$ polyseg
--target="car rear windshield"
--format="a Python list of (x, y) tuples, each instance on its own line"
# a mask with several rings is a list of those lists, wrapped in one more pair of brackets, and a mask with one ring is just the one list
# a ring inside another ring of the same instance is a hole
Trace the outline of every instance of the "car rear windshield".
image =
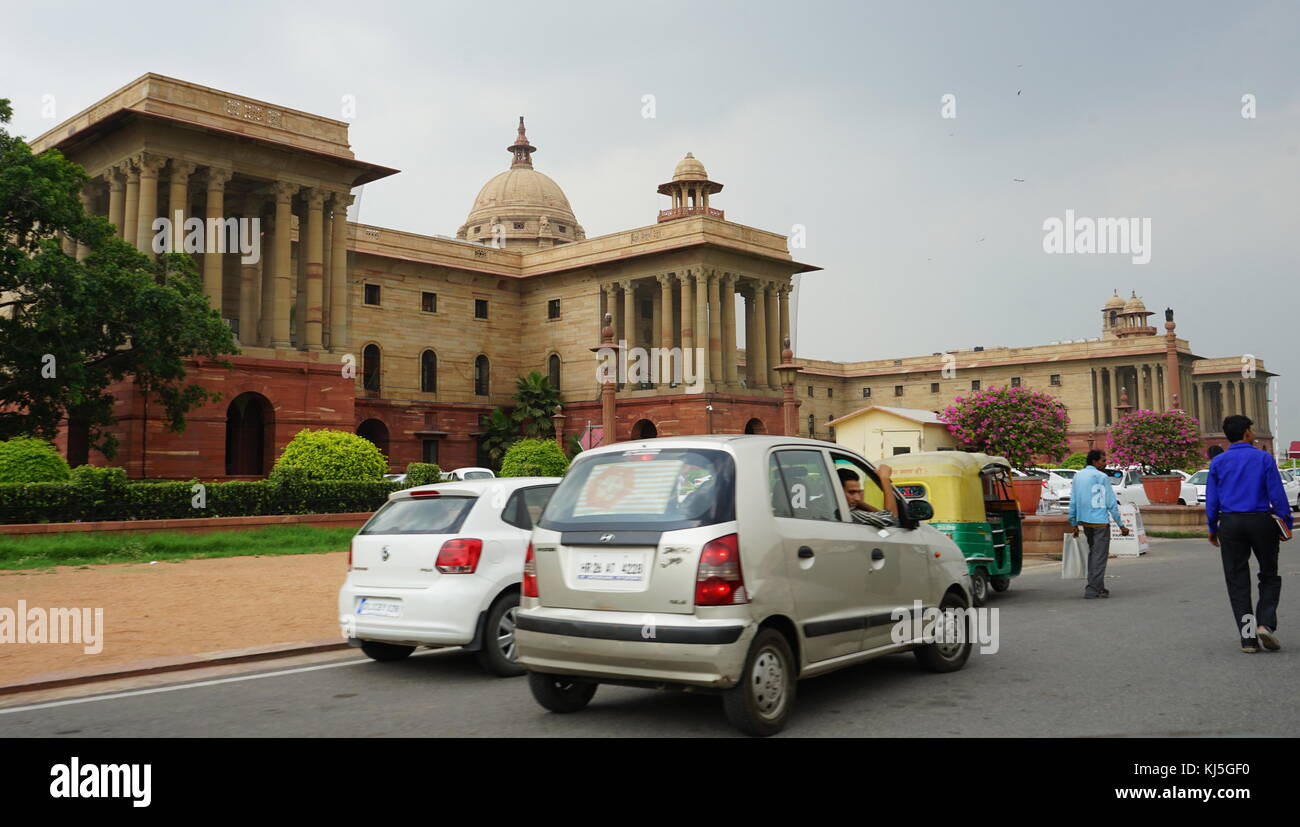
[(390, 501), (378, 510), (358, 533), (363, 535), (374, 534), (449, 534), (457, 532), (477, 498), (462, 496), (437, 496), (404, 498)]
[(1189, 480), (1190, 483), (1195, 484), (1206, 484), (1206, 480), (1208, 476), (1208, 470), (1203, 469), (1194, 473)]
[(550, 500), (539, 526), (556, 531), (610, 529), (668, 531), (726, 522), (734, 519), (734, 462), (725, 451), (705, 449), (659, 449), (638, 449), (602, 454), (575, 461)]

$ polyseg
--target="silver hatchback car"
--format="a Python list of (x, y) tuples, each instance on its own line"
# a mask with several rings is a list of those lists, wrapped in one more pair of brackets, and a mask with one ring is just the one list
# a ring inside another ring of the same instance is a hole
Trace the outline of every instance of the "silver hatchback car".
[(619, 443), (584, 452), (573, 463), (536, 526), (526, 556), (521, 604), (516, 627), (518, 662), (529, 671), (530, 687), (539, 704), (556, 713), (585, 708), (600, 683), (721, 692), (729, 720), (744, 733), (763, 736), (781, 731), (793, 706), (796, 681), (899, 651), (914, 650), (922, 665), (942, 673), (963, 667), (972, 645), (962, 634), (916, 636), (919, 620), (900, 635), (898, 617), (912, 617), (917, 604), (950, 618), (970, 606), (970, 583), (964, 558), (954, 542), (922, 522), (934, 513), (929, 503), (895, 498), (908, 512), (895, 515), (896, 526), (856, 522), (842, 482), (853, 476), (861, 483), (867, 512), (886, 502), (873, 465), (855, 453), (826, 442), (789, 437), (718, 435)]

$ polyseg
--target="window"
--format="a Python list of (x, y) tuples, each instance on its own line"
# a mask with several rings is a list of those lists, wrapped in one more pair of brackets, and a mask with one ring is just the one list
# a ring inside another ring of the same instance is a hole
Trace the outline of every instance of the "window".
[(561, 361), (558, 354), (552, 354), (548, 359), (548, 380), (553, 389), (560, 389), (560, 379)]
[(936, 394), (940, 392), (940, 383), (931, 383), (930, 390), (931, 394)]
[(359, 530), (360, 535), (408, 534), (452, 534), (456, 533), (476, 501), (477, 497), (453, 496), (441, 496), (425, 498), (405, 498), (389, 501)]
[(894, 396), (899, 397), (903, 396), (904, 390), (904, 385), (896, 385), (894, 388)]
[(562, 225), (558, 225), (558, 231), (561, 233), (567, 233), (567, 227), (568, 226), (560, 224)]
[(428, 292), (421, 292), (421, 312), (432, 313), (437, 313), (437, 294)]
[(513, 229), (520, 230), (525, 228), (524, 222), (513, 222)]
[(807, 419), (808, 429), (808, 433), (811, 438), (815, 433), (815, 417), (813, 414), (809, 414)]
[(490, 380), (490, 367), (488, 358), (484, 355), (480, 355), (475, 359), (474, 378), (475, 394), (485, 396), (489, 394)]
[(829, 441), (835, 441), (835, 427), (828, 427), (829, 434), (828, 437)]
[(771, 500), (774, 513), (780, 517), (838, 522), (841, 518), (836, 491), (838, 480), (833, 483), (822, 453), (814, 450), (785, 450), (774, 453), (769, 462), (769, 480), (771, 487)]
[(480, 233), (481, 229), (481, 225), (474, 227), (473, 232), (473, 233), (478, 234)]
[(435, 353), (431, 350), (427, 350), (422, 353), (421, 360), (421, 392), (430, 393), (436, 392), (437, 388), (437, 358)]
[(910, 453), (911, 451), (910, 447), (902, 446), (895, 446), (893, 449), (893, 455), (897, 456), (898, 455)]
[(475, 299), (475, 318), (482, 319), (488, 319), (488, 301), (485, 299)]
[(981, 380), (972, 380), (971, 385), (971, 391), (977, 391), (981, 389)]
[(526, 488), (518, 490), (510, 496), (501, 515), (504, 522), (529, 532), (543, 512), (556, 487), (552, 485)]
[(426, 439), (422, 441), (422, 462), (433, 464), (438, 464), (438, 440), (434, 439)]
[(841, 469), (849, 469), (856, 474), (863, 488), (863, 499), (867, 510), (876, 511), (884, 510), (884, 495), (877, 476), (872, 469), (857, 460), (832, 452), (834, 470), (837, 480)]
[(363, 351), (363, 386), (366, 390), (376, 392), (380, 391), (381, 357), (380, 350), (377, 345), (371, 344), (365, 347)]
[(376, 306), (380, 305), (380, 285), (370, 284), (364, 284), (364, 304)]
[(862, 398), (871, 398), (871, 387), (862, 387)]
[(1021, 387), (1021, 377), (1011, 377), (1011, 387)]
[(552, 299), (548, 301), (547, 308), (547, 319), (560, 319), (560, 299)]
[(1053, 386), (1061, 386), (1061, 376), (1058, 374), (1054, 374), (1050, 376), (1050, 384)]
[(827, 389), (827, 397), (829, 398), (833, 398), (833, 388), (829, 387)]
[(643, 300), (640, 304), (640, 315), (642, 319), (653, 319), (653, 300)]
[(814, 398), (815, 394), (814, 393), (814, 386), (810, 385), (807, 388), (807, 394), (809, 398)]

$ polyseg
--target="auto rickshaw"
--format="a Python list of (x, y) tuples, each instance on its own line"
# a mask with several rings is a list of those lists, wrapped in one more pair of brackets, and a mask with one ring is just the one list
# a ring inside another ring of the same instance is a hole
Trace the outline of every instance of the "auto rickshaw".
[(893, 484), (906, 499), (926, 499), (935, 511), (929, 525), (950, 537), (964, 553), (971, 579), (974, 604), (978, 607), (986, 602), (990, 585), (997, 593), (1009, 589), (1011, 578), (1020, 574), (1022, 565), (1023, 535), (1019, 509), (1012, 490), (1010, 465), (1005, 458), (958, 451), (937, 451), (897, 455), (888, 459)]

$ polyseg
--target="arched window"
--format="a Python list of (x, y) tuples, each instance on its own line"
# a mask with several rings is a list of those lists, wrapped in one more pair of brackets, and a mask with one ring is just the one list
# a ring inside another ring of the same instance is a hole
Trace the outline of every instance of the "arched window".
[(560, 388), (560, 379), (561, 361), (558, 354), (552, 354), (548, 360), (548, 377), (550, 385), (557, 390)]
[(363, 353), (363, 386), (366, 390), (376, 392), (380, 391), (381, 357), (380, 351), (377, 345), (372, 344), (365, 347)]
[(479, 355), (475, 361), (474, 378), (475, 394), (485, 396), (489, 394), (490, 380), (490, 367), (488, 358), (483, 355)]
[(428, 393), (436, 392), (437, 388), (437, 358), (435, 353), (431, 350), (427, 350), (422, 353), (421, 360), (421, 391)]
[(809, 436), (814, 435), (815, 431), (815, 414), (809, 414), (807, 418), (808, 422), (808, 428)]

